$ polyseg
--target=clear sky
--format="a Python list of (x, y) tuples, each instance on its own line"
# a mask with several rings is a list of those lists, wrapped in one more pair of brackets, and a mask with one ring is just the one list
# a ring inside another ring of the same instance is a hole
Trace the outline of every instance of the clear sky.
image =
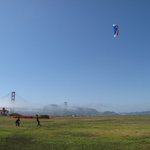
[[(48, 104), (56, 103), (61, 105), (65, 100), (70, 105), (81, 105), (99, 108), (99, 110), (128, 111), (137, 111), (150, 110), (150, 0), (0, 0), (0, 96), (2, 97), (6, 94), (15, 91), (25, 99), (33, 103)], [(116, 40), (113, 36), (113, 26), (114, 22), (120, 26), (120, 34)]]

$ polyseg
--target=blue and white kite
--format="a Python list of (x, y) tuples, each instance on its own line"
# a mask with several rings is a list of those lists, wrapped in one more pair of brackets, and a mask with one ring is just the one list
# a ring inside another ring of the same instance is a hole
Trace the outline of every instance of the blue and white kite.
[(114, 34), (114, 38), (118, 37), (119, 33), (119, 26), (117, 24), (113, 24)]

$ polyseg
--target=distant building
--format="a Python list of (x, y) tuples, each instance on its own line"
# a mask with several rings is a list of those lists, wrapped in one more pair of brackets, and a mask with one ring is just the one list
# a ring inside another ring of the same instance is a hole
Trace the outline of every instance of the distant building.
[(3, 107), (4, 108), (0, 109), (0, 115), (3, 116), (7, 116), (9, 113), (9, 111)]

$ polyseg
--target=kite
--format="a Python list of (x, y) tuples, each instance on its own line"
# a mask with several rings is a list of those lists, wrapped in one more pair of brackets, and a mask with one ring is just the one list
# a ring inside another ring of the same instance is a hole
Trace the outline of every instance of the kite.
[(114, 34), (114, 38), (118, 37), (119, 33), (119, 26), (117, 24), (113, 24)]

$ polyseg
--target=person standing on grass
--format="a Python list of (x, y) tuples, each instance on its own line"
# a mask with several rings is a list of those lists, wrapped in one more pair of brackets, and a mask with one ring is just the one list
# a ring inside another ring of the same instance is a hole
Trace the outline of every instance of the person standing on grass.
[(36, 116), (37, 126), (41, 126), (39, 119), (39, 117), (37, 113)]
[(18, 117), (15, 123), (16, 123), (16, 126), (20, 126), (20, 118)]

